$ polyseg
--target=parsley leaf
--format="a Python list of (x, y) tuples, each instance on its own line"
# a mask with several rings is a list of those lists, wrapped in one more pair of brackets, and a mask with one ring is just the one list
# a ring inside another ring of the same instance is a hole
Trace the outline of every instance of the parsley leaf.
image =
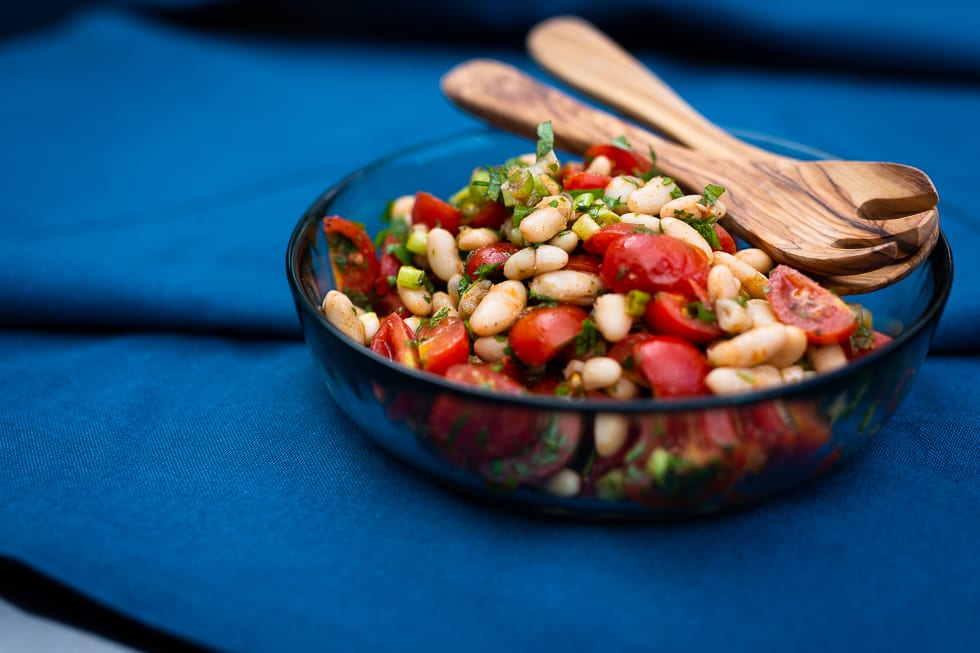
[[(711, 219), (705, 220), (698, 219), (691, 217), (682, 217), (678, 214), (678, 217), (697, 231), (705, 240), (713, 250), (720, 250), (721, 248), (719, 237), (714, 227), (715, 220)], [(686, 212), (677, 212), (679, 214)]]
[(702, 197), (701, 203), (706, 206), (715, 206), (719, 197), (727, 190), (724, 187), (713, 184), (708, 184), (705, 188)]
[(623, 150), (628, 151), (633, 151), (633, 146), (629, 143), (624, 135), (622, 135), (612, 139), (611, 144), (616, 147)]
[(575, 336), (574, 340), (576, 355), (582, 356), (597, 350), (601, 339), (595, 322), (590, 318), (583, 321), (580, 332)]
[(548, 155), (554, 148), (554, 137), (551, 120), (538, 124), (537, 131), (538, 138), (536, 155), (538, 159), (542, 159)]

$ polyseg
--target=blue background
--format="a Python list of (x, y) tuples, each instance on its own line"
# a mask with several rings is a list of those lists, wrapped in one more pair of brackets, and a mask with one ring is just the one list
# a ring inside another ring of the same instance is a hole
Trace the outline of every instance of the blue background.
[[(765, 3), (743, 1), (625, 2), (607, 10), (592, 2), (383, 3), (337, 9), (325, 3), (66, 2), (0, 8), (0, 556), (35, 570), (132, 619), (195, 644), (222, 650), (614, 650), (623, 651), (865, 648), (920, 651), (968, 648), (980, 635), (980, 571), (975, 544), (980, 533), (980, 394), (977, 214), (980, 89), (980, 7), (966, 1)], [(321, 191), (353, 169), (390, 151), (478, 124), (441, 97), (438, 78), (455, 64), (474, 56), (499, 57), (544, 78), (522, 49), (524, 32), (538, 20), (558, 12), (584, 15), (624, 42), (696, 107), (719, 124), (789, 139), (849, 158), (907, 162), (927, 170), (939, 189), (942, 227), (953, 245), (956, 273), (952, 296), (927, 360), (905, 405), (859, 455), (818, 483), (753, 509), (686, 523), (619, 526), (545, 519), (496, 510), (451, 493), (372, 446), (328, 398), (300, 335), (283, 268), (286, 241), (299, 216)]]

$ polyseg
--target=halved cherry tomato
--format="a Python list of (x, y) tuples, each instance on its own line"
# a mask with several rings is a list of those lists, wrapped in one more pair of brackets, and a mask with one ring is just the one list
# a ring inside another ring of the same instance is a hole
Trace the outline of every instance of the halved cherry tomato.
[(703, 353), (687, 341), (671, 336), (656, 336), (637, 345), (637, 355), (642, 373), (649, 383), (655, 397), (677, 397), (709, 394), (705, 378), (710, 369)]
[(634, 289), (641, 290), (652, 294), (661, 290), (675, 292), (689, 298), (705, 299), (707, 279), (710, 268), (708, 257), (701, 251), (678, 239), (653, 233), (636, 233), (623, 236), (610, 243), (603, 256), (601, 277), (606, 286), (615, 292), (624, 293)]
[(396, 255), (389, 251), (389, 247), (397, 245), (401, 242), (397, 236), (391, 235), (387, 235), (382, 245), (378, 276), (376, 286), (376, 292), (379, 296), (387, 294), (392, 292), (396, 292), (396, 288), (392, 282), (397, 276), (399, 269), (402, 264)]
[(716, 221), (713, 225), (715, 231), (718, 237), (720, 246), (719, 250), (733, 255), (736, 251), (737, 247), (735, 240), (727, 230)]
[(593, 273), (598, 275), (601, 269), (601, 258), (588, 254), (578, 253), (570, 255), (567, 263), (564, 269)]
[(658, 333), (676, 336), (697, 344), (703, 344), (711, 341), (721, 336), (723, 332), (716, 321), (705, 321), (691, 314), (688, 309), (691, 303), (689, 299), (679, 294), (663, 291), (656, 293), (647, 306), (644, 316), (644, 321), (651, 330)]
[(613, 163), (612, 175), (630, 175), (641, 176), (649, 172), (652, 165), (651, 159), (631, 149), (627, 149), (611, 144), (597, 144), (587, 149), (583, 160), (587, 164), (597, 157), (603, 155), (610, 159)]
[(436, 374), (444, 374), (449, 367), (467, 362), (470, 352), (468, 335), (463, 320), (456, 316), (448, 316), (433, 324), (424, 323), (419, 331), (417, 348), (420, 363), (423, 369)]
[(655, 337), (653, 334), (641, 332), (633, 332), (615, 343), (610, 347), (606, 355), (620, 363), (624, 376), (630, 380), (646, 386), (647, 382), (642, 374), (637, 353), (637, 349), (640, 344)]
[(581, 332), (582, 324), (588, 317), (588, 313), (580, 307), (567, 304), (560, 304), (556, 306), (546, 306), (532, 309), (516, 321), (508, 333), (509, 343), (514, 355), (521, 361), (529, 365), (540, 365), (552, 359)]
[(822, 287), (799, 270), (780, 264), (771, 271), (769, 277), (769, 302), (775, 316), (783, 323), (800, 327), (806, 332), (809, 341), (816, 344), (828, 344), (837, 343), (848, 337), (857, 327), (857, 320), (844, 301), (827, 289)]
[(455, 235), (458, 231), (462, 220), (462, 214), (457, 208), (427, 192), (417, 191), (412, 211), (412, 224), (426, 224), (430, 229), (440, 227)]
[(474, 228), (485, 228), (498, 229), (511, 215), (510, 211), (501, 203), (494, 201), (489, 201), (467, 222), (467, 226)]
[(622, 222), (617, 222), (600, 227), (602, 228), (582, 243), (583, 247), (587, 252), (601, 256), (605, 253), (609, 245), (626, 235), (643, 233), (650, 234), (654, 233), (652, 230), (642, 225)]
[[(880, 349), (893, 341), (892, 337), (879, 331), (872, 331), (869, 337), (858, 339), (857, 334), (851, 334), (851, 337), (844, 339), (841, 344), (848, 359), (852, 360), (863, 356), (873, 351)], [(860, 339), (860, 343), (855, 341)]]
[(583, 171), (579, 171), (570, 174), (562, 178), (564, 189), (568, 191), (575, 190), (589, 190), (594, 189), (599, 190), (604, 189), (612, 179), (611, 176)]
[[(429, 424), (433, 440), (443, 447), (450, 459), (457, 464), (493, 459), (514, 454), (534, 440), (538, 432), (536, 427), (538, 412), (531, 409), (500, 410), (498, 406), (479, 399), (472, 400), (443, 393), (435, 399), (429, 418)], [(444, 377), (459, 383), (480, 387), (498, 394), (514, 395), (526, 392), (522, 385), (505, 374), (496, 370), (489, 364), (472, 365), (467, 363), (450, 366)]]
[(519, 248), (511, 243), (507, 242), (499, 242), (485, 246), (473, 251), (467, 256), (464, 268), (464, 274), (468, 280), (474, 281), (478, 278), (499, 281), (503, 279), (503, 267), (506, 262)]
[(339, 216), (326, 216), (322, 223), (329, 248), (331, 263), (337, 287), (344, 291), (369, 296), (375, 291), (379, 272), (379, 264), (378, 257), (371, 239), (360, 225)]
[(378, 329), (372, 339), (370, 346), (371, 350), (389, 359), (412, 368), (419, 368), (415, 334), (399, 314), (392, 312), (382, 319)]

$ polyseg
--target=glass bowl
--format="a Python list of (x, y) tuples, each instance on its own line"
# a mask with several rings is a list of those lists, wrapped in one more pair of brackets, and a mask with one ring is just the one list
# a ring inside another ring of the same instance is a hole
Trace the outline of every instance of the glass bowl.
[[(381, 217), (391, 198), (424, 190), (445, 198), (464, 186), (474, 167), (492, 165), (533, 149), (533, 143), (495, 130), (479, 129), (403, 150), (357, 171), (327, 190), (302, 216), (290, 238), (287, 253), (287, 275), (306, 342), (336, 405), (383, 449), (440, 482), (476, 497), (511, 507), (578, 517), (629, 519), (671, 518), (713, 512), (759, 501), (813, 480), (850, 456), (878, 432), (904, 400), (925, 357), (946, 302), (952, 281), (952, 256), (944, 235), (927, 261), (901, 282), (882, 290), (855, 297), (875, 315), (875, 328), (895, 337), (890, 346), (869, 353), (840, 370), (791, 385), (734, 396), (714, 396), (689, 399), (620, 401), (539, 396), (503, 396), (396, 364), (353, 342), (327, 321), (318, 310), (323, 297), (334, 285), (321, 220), (325, 215), (339, 215), (364, 224), (371, 235), (382, 229)], [(606, 459), (595, 455), (592, 440), (596, 420), (627, 425), (628, 441), (619, 454)], [(814, 158), (814, 151), (754, 138), (759, 145), (801, 158)], [(502, 451), (499, 440), (517, 434), (525, 440), (520, 451)]]

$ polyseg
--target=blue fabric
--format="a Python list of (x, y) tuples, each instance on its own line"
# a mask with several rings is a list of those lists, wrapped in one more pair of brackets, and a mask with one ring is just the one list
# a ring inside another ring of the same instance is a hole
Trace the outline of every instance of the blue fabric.
[[(437, 80), (450, 66), (472, 56), (497, 56), (539, 74), (523, 52), (508, 41), (405, 41), (324, 35), (297, 40), (221, 29), (223, 21), (166, 9), (80, 7), (64, 19), (0, 42), (0, 405), (0, 552), (152, 627), (219, 650), (539, 650), (543, 649), (686, 650), (965, 649), (980, 637), (980, 564), (974, 550), (980, 527), (979, 259), (970, 251), (980, 223), (975, 204), (980, 55), (968, 28), (932, 32), (930, 26), (976, 24), (980, 8), (947, 0), (925, 9), (830, 1), (802, 7), (707, 1), (687, 4), (692, 15), (729, 16), (741, 33), (778, 34), (763, 45), (784, 53), (772, 67), (759, 57), (708, 65), (694, 53), (643, 47), (642, 58), (710, 118), (724, 125), (798, 141), (844, 157), (907, 162), (927, 170), (940, 190), (942, 225), (954, 248), (955, 285), (931, 352), (905, 404), (860, 454), (820, 482), (750, 510), (688, 523), (622, 526), (561, 521), (501, 511), (456, 495), (377, 450), (333, 405), (303, 344), (284, 276), (284, 249), (294, 222), (323, 189), (354, 168), (390, 151), (477, 124), (440, 97)], [(836, 65), (858, 55), (875, 64), (876, 75)], [(535, 9), (545, 14), (587, 9), (584, 4), (551, 2)], [(461, 4), (447, 15), (428, 14), (436, 24), (468, 12)], [(908, 54), (934, 48), (913, 71)], [(478, 6), (473, 20), (486, 20), (489, 5)]]

